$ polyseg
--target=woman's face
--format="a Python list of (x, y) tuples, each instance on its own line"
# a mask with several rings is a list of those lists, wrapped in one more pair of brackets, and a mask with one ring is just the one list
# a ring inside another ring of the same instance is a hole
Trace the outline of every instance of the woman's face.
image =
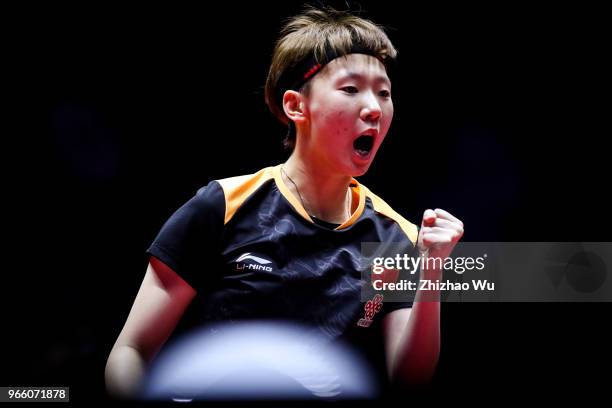
[(312, 159), (316, 160), (333, 172), (353, 176), (359, 176), (366, 173), (387, 133), (391, 123), (394, 111), (391, 95), (391, 84), (383, 64), (375, 57), (363, 54), (350, 54), (345, 57), (336, 58), (328, 64), (311, 80), (310, 89), (304, 99), (305, 105), (304, 113), (306, 120), (306, 144)]

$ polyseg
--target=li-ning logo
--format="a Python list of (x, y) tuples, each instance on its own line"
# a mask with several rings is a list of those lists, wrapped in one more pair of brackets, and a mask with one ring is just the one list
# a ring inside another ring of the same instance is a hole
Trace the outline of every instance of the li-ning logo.
[(364, 318), (360, 319), (357, 324), (358, 326), (366, 328), (370, 326), (373, 320), (374, 315), (380, 311), (383, 305), (383, 295), (378, 294), (371, 300), (367, 301), (366, 305), (364, 306), (365, 314)]
[[(234, 262), (236, 262), (236, 270), (241, 270), (245, 269), (252, 270), (259, 270), (263, 271), (272, 272), (272, 267), (266, 265), (272, 263), (272, 262), (266, 259), (252, 255), (251, 253), (245, 253), (236, 259)], [(253, 261), (257, 263), (244, 263), (248, 260)]]

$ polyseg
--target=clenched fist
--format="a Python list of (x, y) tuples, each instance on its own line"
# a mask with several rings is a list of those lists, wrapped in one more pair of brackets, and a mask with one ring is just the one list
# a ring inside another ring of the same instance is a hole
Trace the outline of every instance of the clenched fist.
[(427, 254), (428, 257), (445, 259), (450, 255), (457, 242), (460, 240), (464, 232), (464, 226), (462, 222), (447, 211), (440, 209), (431, 210), (427, 209), (424, 213), (417, 244), (420, 252)]

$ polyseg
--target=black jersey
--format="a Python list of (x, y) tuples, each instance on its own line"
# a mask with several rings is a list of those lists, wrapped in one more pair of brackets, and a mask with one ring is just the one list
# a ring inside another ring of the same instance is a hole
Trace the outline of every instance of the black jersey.
[(353, 200), (352, 216), (339, 226), (313, 220), (284, 183), (278, 166), (263, 169), (253, 174), (212, 181), (170, 217), (148, 250), (149, 254), (158, 258), (174, 270), (199, 293), (198, 315), (202, 322), (254, 319), (287, 319), (310, 325), (321, 334), (331, 339), (346, 339), (353, 343), (368, 343), (368, 347), (374, 347), (369, 339), (380, 335), (380, 321), (389, 311), (411, 306), (411, 302), (383, 302), (375, 314), (369, 313), (370, 324), (363, 324), (367, 309), (361, 299), (362, 277), (359, 268), (362, 242), (394, 242), (410, 251), (414, 250), (418, 229), (360, 183), (353, 179), (350, 187)]

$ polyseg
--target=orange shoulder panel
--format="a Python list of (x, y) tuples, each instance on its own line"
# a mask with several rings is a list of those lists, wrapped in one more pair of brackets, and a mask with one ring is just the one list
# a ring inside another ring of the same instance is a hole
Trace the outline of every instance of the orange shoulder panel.
[(410, 222), (403, 217), (390, 207), (387, 203), (364, 186), (362, 186), (366, 194), (371, 200), (375, 211), (388, 217), (395, 221), (398, 224), (409, 239), (415, 246), (418, 236), (418, 227), (414, 224)]
[(253, 174), (233, 177), (222, 179), (217, 181), (221, 186), (224, 193), (226, 206), (225, 213), (224, 225), (228, 223), (236, 212), (244, 202), (250, 196), (267, 181), (273, 178), (272, 167), (267, 167)]

